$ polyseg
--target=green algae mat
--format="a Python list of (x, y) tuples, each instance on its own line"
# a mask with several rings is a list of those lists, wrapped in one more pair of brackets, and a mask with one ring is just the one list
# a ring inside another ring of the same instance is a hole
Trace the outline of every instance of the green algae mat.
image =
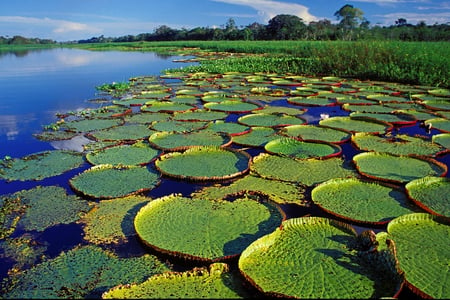
[(239, 198), (232, 202), (224, 200), (210, 200), (203, 198), (188, 198), (177, 195), (169, 195), (152, 201), (139, 210), (134, 221), (136, 231), (142, 241), (147, 245), (160, 251), (177, 256), (206, 261), (217, 261), (225, 258), (239, 255), (249, 244), (258, 238), (272, 231), (281, 224), (283, 216), (275, 205), (259, 201), (246, 197)]
[(353, 228), (345, 224), (330, 219), (318, 217), (303, 217), (289, 219), (273, 232), (257, 240), (245, 249), (239, 258), (238, 267), (242, 274), (256, 287), (267, 295), (282, 297), (303, 298), (358, 299), (388, 297), (393, 297), (400, 288), (403, 280), (382, 253), (372, 256), (360, 251), (355, 250), (353, 244), (357, 243), (357, 235)]

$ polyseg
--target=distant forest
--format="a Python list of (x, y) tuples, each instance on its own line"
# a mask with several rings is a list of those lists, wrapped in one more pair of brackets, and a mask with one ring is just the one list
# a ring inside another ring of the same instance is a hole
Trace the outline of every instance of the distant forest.
[[(68, 41), (64, 43), (98, 43), (121, 42), (156, 41), (211, 40), (217, 41), (224, 40), (301, 40), (316, 41), (347, 40), (351, 41), (364, 40), (388, 40), (411, 41), (450, 41), (450, 23), (429, 25), (422, 21), (415, 25), (409, 24), (405, 18), (399, 18), (392, 26), (371, 26), (369, 21), (365, 19), (363, 11), (350, 5), (345, 5), (334, 14), (339, 22), (333, 23), (327, 19), (306, 23), (300, 18), (294, 15), (284, 14), (278, 15), (269, 20), (268, 24), (253, 23), (246, 26), (237, 26), (233, 18), (229, 18), (226, 23), (219, 28), (199, 27), (191, 29), (174, 29), (164, 25), (158, 27), (151, 33), (143, 33), (136, 35), (129, 35), (117, 37), (106, 37), (102, 36), (76, 41)], [(10, 38), (0, 36), (0, 44), (40, 44), (57, 43), (53, 40), (16, 36)]]

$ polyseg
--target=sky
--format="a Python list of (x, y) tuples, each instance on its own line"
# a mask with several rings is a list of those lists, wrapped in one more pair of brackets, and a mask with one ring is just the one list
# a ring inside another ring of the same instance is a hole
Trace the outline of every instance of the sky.
[(429, 25), (450, 23), (450, 0), (356, 0), (352, 1), (334, 0), (12, 0), (14, 1), (2, 0), (0, 4), (0, 36), (11, 38), (16, 35), (31, 38), (51, 39), (60, 42), (77, 40), (100, 36), (109, 37), (118, 37), (128, 35), (137, 35), (141, 33), (152, 33), (157, 28), (164, 25), (174, 29), (192, 29), (198, 27), (223, 28), (229, 19), (233, 19), (238, 27), (250, 25), (255, 22), (267, 25), (270, 19), (281, 14), (297, 15), (306, 23), (327, 19), (334, 23), (339, 21), (334, 15), (341, 7), (348, 4), (363, 11), (363, 17), (369, 21), (370, 25), (391, 26), (400, 18), (406, 19), (407, 23), (415, 25), (422, 21)]

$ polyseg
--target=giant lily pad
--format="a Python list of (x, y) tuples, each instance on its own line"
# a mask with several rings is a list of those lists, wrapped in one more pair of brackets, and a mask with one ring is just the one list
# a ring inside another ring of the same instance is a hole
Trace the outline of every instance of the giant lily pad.
[(322, 141), (303, 141), (292, 138), (286, 137), (281, 137), (283, 138), (276, 139), (269, 142), (264, 146), (265, 150), (273, 154), (285, 155), (288, 156), (302, 159), (313, 158), (326, 158), (340, 155), (342, 151), (341, 147), (335, 144), (330, 143)]
[[(450, 277), (446, 276), (448, 272), (448, 266), (450, 259), (450, 253), (447, 248), (450, 243), (450, 224), (447, 219), (424, 213), (415, 213), (397, 217), (387, 225), (387, 238), (395, 241), (396, 253), (400, 268), (404, 273), (408, 286), (416, 293), (420, 296), (425, 298), (446, 299), (450, 298)], [(385, 232), (381, 232), (377, 236), (381, 234), (385, 236)]]
[(242, 274), (254, 285), (269, 296), (273, 295), (294, 298), (324, 298), (335, 299), (392, 297), (398, 292), (403, 281), (393, 266), (385, 262), (383, 254), (372, 256), (374, 261), (370, 264), (367, 259), (368, 255), (352, 250), (351, 246), (357, 239), (355, 230), (346, 224), (325, 218), (315, 217), (291, 218), (283, 222), (281, 227), (252, 243), (240, 256), (238, 266)]
[(174, 113), (173, 120), (180, 121), (212, 121), (221, 119), (225, 119), (228, 115), (226, 112), (214, 111), (201, 109), (197, 109), (197, 110), (188, 111), (184, 112), (178, 112)]
[(142, 124), (131, 124), (129, 125), (119, 126), (101, 130), (90, 133), (87, 135), (97, 141), (130, 141), (141, 140), (151, 135), (152, 131), (146, 125)]
[(113, 198), (126, 196), (150, 190), (159, 184), (159, 175), (152, 167), (127, 166), (103, 164), (101, 165), (94, 166), (70, 179), (69, 183), (74, 190), (86, 196), (94, 198)]
[(268, 197), (273, 201), (280, 204), (297, 204), (301, 205), (306, 203), (304, 192), (306, 189), (297, 183), (285, 182), (267, 179), (250, 174), (236, 180), (228, 185), (218, 185), (206, 187), (199, 191), (193, 193), (192, 196), (197, 197), (205, 197), (211, 199), (223, 199), (231, 195), (238, 194), (244, 192), (257, 193), (261, 193)]
[(238, 256), (251, 243), (258, 238), (272, 231), (281, 224), (283, 216), (275, 205), (264, 203), (245, 197), (237, 199), (232, 202), (224, 200), (211, 200), (203, 198), (187, 198), (174, 194), (153, 200), (139, 210), (134, 221), (136, 231), (142, 241), (147, 245), (160, 251), (174, 255), (204, 261), (217, 261), (229, 257)]
[(352, 133), (349, 131), (342, 129), (335, 128), (319, 125), (292, 125), (282, 128), (280, 131), (281, 134), (292, 137), (296, 137), (303, 140), (317, 140), (339, 144), (344, 143), (350, 140)]
[(226, 122), (221, 120), (217, 120), (209, 124), (206, 128), (207, 129), (216, 132), (223, 132), (228, 134), (231, 136), (236, 136), (248, 133), (252, 130), (252, 128), (247, 126), (232, 122)]
[(204, 104), (204, 107), (211, 110), (215, 111), (219, 111), (231, 113), (244, 113), (259, 109), (261, 107), (256, 104), (250, 102), (238, 100), (224, 100), (226, 101), (208, 103)]
[(176, 132), (190, 132), (205, 128), (209, 123), (210, 122), (202, 121), (177, 121), (172, 119), (170, 120), (166, 120), (157, 122), (153, 122), (150, 126), (150, 128), (157, 131)]
[(324, 182), (313, 188), (311, 195), (313, 202), (326, 211), (341, 218), (354, 222), (375, 225), (383, 224), (398, 216), (418, 211), (416, 207), (409, 200), (406, 194), (398, 188), (379, 183), (370, 182), (355, 178), (336, 178)]
[(416, 179), (409, 182), (405, 185), (406, 191), (409, 197), (419, 206), (428, 212), (434, 214), (450, 217), (450, 209), (449, 205), (450, 199), (450, 179), (446, 177), (427, 176), (422, 178)]
[(87, 298), (100, 298), (102, 293), (116, 285), (131, 282), (142, 282), (150, 276), (170, 270), (167, 266), (161, 263), (155, 256), (146, 254), (140, 257), (128, 258), (119, 258), (110, 252), (104, 251), (100, 247), (90, 245), (76, 248), (62, 253), (54, 259), (49, 259), (22, 272), (15, 273), (7, 289), (1, 296), (7, 299), (64, 299)]
[(272, 140), (280, 138), (275, 129), (268, 127), (252, 127), (250, 131), (244, 134), (232, 137), (232, 142), (236, 144), (247, 146), (260, 147), (264, 147), (265, 144)]
[(283, 157), (276, 155), (271, 155), (266, 153), (262, 153), (255, 157), (254, 156), (251, 166), (251, 170), (263, 178), (293, 182), (299, 182), (305, 185), (310, 186), (326, 181), (333, 178), (346, 177), (355, 177), (357, 173), (347, 166), (345, 166), (343, 159), (337, 157), (326, 159), (318, 159), (314, 158), (306, 159), (296, 159), (288, 157)]
[(196, 106), (188, 104), (169, 101), (162, 101), (154, 100), (152, 101), (148, 101), (143, 105), (140, 107), (141, 111), (146, 112), (166, 112), (170, 113), (177, 112), (182, 112), (196, 109)]
[(325, 97), (321, 97), (320, 95), (318, 96), (297, 97), (291, 97), (287, 99), (288, 103), (296, 105), (313, 106), (332, 106), (336, 105), (336, 100), (331, 98)]
[(150, 201), (150, 198), (138, 195), (134, 195), (130, 196), (100, 201), (96, 206), (96, 208), (88, 212), (79, 222), (86, 224), (83, 228), (85, 234), (83, 238), (91, 243), (100, 245), (105, 244), (116, 244), (128, 241), (129, 237), (134, 237), (136, 234), (133, 224), (133, 220), (138, 210)]
[(238, 277), (230, 271), (228, 264), (222, 263), (212, 263), (209, 267), (197, 268), (184, 272), (168, 272), (152, 276), (146, 281), (140, 284), (135, 283), (126, 285), (120, 285), (109, 290), (102, 295), (102, 299), (169, 299), (167, 298), (217, 299), (221, 298), (226, 299), (250, 298), (250, 294), (241, 284)]
[(365, 176), (373, 179), (389, 181), (399, 183), (403, 183), (426, 176), (445, 176), (448, 169), (446, 165), (431, 158), (399, 155), (395, 155), (387, 153), (371, 152), (365, 152), (357, 154), (353, 158), (353, 160), (359, 173)]
[(148, 163), (155, 159), (161, 152), (156, 149), (152, 148), (149, 144), (139, 141), (133, 144), (129, 145), (121, 145), (113, 147), (106, 148), (98, 150), (92, 151), (86, 154), (86, 160), (94, 165), (105, 164), (120, 165), (139, 165)]
[(45, 151), (36, 153), (20, 158), (8, 158), (0, 162), (0, 178), (10, 181), (15, 180), (25, 181), (30, 180), (39, 180), (58, 175), (75, 168), (79, 167), (84, 162), (82, 154), (74, 151), (58, 150), (53, 150), (51, 151)]
[(319, 124), (322, 125), (347, 130), (353, 132), (360, 132), (383, 133), (392, 130), (393, 125), (387, 122), (378, 120), (372, 118), (366, 117), (337, 116), (324, 119), (319, 121)]
[(184, 133), (172, 132), (165, 132), (167, 131), (153, 133), (149, 138), (150, 144), (155, 148), (167, 151), (181, 151), (189, 148), (195, 146), (217, 146), (224, 147), (231, 144), (231, 136), (225, 133), (218, 133), (213, 131), (207, 130), (200, 130), (202, 131)]
[(255, 114), (249, 114), (238, 118), (238, 123), (249, 126), (264, 127), (275, 127), (293, 125), (297, 125), (306, 123), (306, 121), (299, 117), (288, 115), (281, 115), (262, 113), (257, 113)]
[(243, 151), (232, 150), (214, 146), (194, 146), (183, 152), (173, 152), (162, 155), (155, 162), (156, 168), (163, 174), (172, 177), (190, 180), (225, 180), (239, 176), (248, 172), (250, 164), (250, 155)]
[(448, 149), (450, 149), (450, 133), (443, 133), (439, 134), (433, 135), (432, 140), (434, 143), (437, 143)]
[(450, 120), (445, 118), (433, 118), (435, 119), (429, 119), (424, 121), (425, 125), (430, 126), (428, 127), (434, 128), (440, 131), (440, 132), (449, 133), (450, 133)]
[(399, 134), (395, 136), (385, 137), (378, 135), (360, 132), (357, 132), (352, 137), (352, 143), (361, 150), (368, 151), (385, 152), (393, 154), (402, 155), (416, 154), (419, 155), (436, 156), (448, 150), (438, 144), (420, 137), (414, 137), (402, 134)]
[(123, 124), (123, 120), (119, 119), (100, 119), (97, 118), (93, 119), (85, 119), (68, 122), (63, 123), (62, 127), (66, 128), (70, 131), (79, 132), (87, 132), (97, 130), (99, 130), (121, 125)]
[(354, 112), (350, 114), (350, 117), (370, 117), (379, 120), (398, 125), (413, 125), (417, 122), (417, 118), (413, 115), (409, 114), (396, 112), (390, 113), (376, 113), (358, 112)]

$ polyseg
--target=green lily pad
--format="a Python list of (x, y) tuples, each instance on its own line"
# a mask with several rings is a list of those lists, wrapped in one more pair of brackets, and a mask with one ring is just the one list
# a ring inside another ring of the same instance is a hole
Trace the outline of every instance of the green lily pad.
[(437, 110), (450, 111), (450, 98), (446, 99), (444, 99), (438, 100), (439, 99), (427, 100), (423, 101), (422, 104), (427, 108), (433, 110)]
[(236, 136), (248, 133), (252, 130), (252, 128), (244, 125), (239, 124), (232, 122), (227, 122), (220, 120), (216, 120), (218, 121), (211, 122), (205, 129), (216, 132), (221, 132), (229, 134), (231, 136)]
[(350, 140), (352, 136), (352, 132), (342, 129), (335, 128), (319, 125), (293, 125), (284, 127), (280, 130), (280, 134), (282, 134), (291, 137), (295, 137), (304, 140), (316, 140), (339, 144), (344, 143)]
[(348, 111), (352, 112), (369, 113), (390, 113), (394, 111), (395, 111), (395, 109), (391, 107), (383, 105), (374, 104), (370, 105), (363, 105), (349, 104), (347, 103), (342, 105), (342, 109)]
[(97, 198), (113, 198), (122, 197), (150, 190), (157, 186), (160, 181), (159, 175), (156, 171), (149, 167), (112, 165), (104, 164), (91, 167), (91, 168), (82, 172), (69, 180), (71, 187), (76, 191), (88, 197)]
[(211, 200), (203, 198), (188, 198), (173, 194), (153, 200), (139, 210), (134, 221), (136, 231), (142, 241), (147, 245), (160, 251), (177, 256), (203, 261), (218, 261), (227, 257), (238, 256), (251, 243), (258, 238), (272, 231), (281, 224), (283, 216), (275, 205), (261, 202), (245, 197), (236, 199), (232, 202), (224, 200)]
[(68, 130), (70, 131), (79, 132), (87, 132), (91, 131), (104, 129), (109, 128), (116, 126), (122, 125), (123, 124), (123, 120), (119, 119), (84, 119), (82, 120), (78, 120), (69, 122), (65, 122), (62, 126)]
[(166, 299), (170, 298), (215, 299), (233, 299), (250, 298), (251, 296), (247, 290), (242, 286), (237, 275), (230, 271), (228, 264), (222, 263), (214, 263), (207, 267), (197, 268), (184, 272), (167, 272), (162, 274), (154, 275), (144, 282), (140, 284), (135, 284), (121, 285), (113, 288), (103, 294), (101, 299)]
[(447, 247), (450, 243), (450, 223), (445, 219), (425, 213), (415, 213), (398, 217), (390, 222), (387, 227), (387, 238), (395, 241), (396, 253), (400, 269), (404, 272), (406, 281), (411, 290), (420, 296), (425, 298), (446, 299), (450, 298), (450, 277), (446, 275), (448, 271), (448, 264), (450, 260), (450, 254)]
[(151, 135), (148, 140), (152, 146), (158, 149), (166, 151), (181, 151), (185, 150), (194, 146), (214, 146), (223, 147), (227, 146), (232, 143), (231, 136), (225, 133), (218, 133), (213, 131), (207, 130), (200, 130), (202, 131), (188, 132), (187, 133), (181, 132), (169, 132), (165, 131), (161, 132), (156, 132)]
[(140, 108), (142, 112), (165, 112), (169, 113), (178, 112), (182, 112), (196, 109), (196, 106), (190, 105), (191, 104), (180, 103), (169, 101), (162, 101), (155, 100), (151, 101), (148, 101), (143, 105)]
[(134, 218), (139, 209), (149, 202), (150, 198), (138, 195), (130, 196), (99, 201), (96, 205), (96, 208), (88, 212), (79, 222), (85, 224), (83, 230), (85, 234), (83, 238), (91, 243), (99, 245), (108, 244), (118, 244), (128, 241), (130, 237), (136, 236), (136, 232), (133, 223)]
[(403, 134), (399, 134), (395, 136), (391, 136), (387, 137), (368, 133), (358, 132), (352, 136), (352, 143), (361, 150), (368, 151), (385, 152), (398, 155), (407, 155), (411, 154), (431, 156), (436, 156), (446, 151), (445, 147), (421, 137), (416, 136), (414, 137)]
[(420, 207), (430, 213), (448, 217), (450, 218), (450, 209), (448, 204), (450, 200), (450, 179), (446, 177), (440, 177), (428, 176), (410, 181), (404, 186), (409, 197)]
[(265, 144), (272, 140), (277, 139), (281, 137), (277, 134), (277, 130), (269, 127), (252, 127), (250, 132), (240, 135), (236, 136), (232, 136), (232, 142), (239, 145), (254, 147), (264, 147)]
[(287, 137), (283, 137), (278, 139), (273, 140), (267, 143), (264, 147), (267, 152), (274, 154), (284, 155), (288, 156), (302, 159), (313, 158), (327, 158), (340, 155), (342, 151), (341, 147), (335, 144), (330, 143), (322, 141), (303, 141), (292, 138)]
[(448, 149), (450, 149), (450, 133), (440, 133), (442, 134), (437, 134), (432, 136), (432, 142), (437, 143), (444, 147)]
[(260, 176), (267, 179), (287, 181), (288, 182), (298, 182), (307, 186), (312, 186), (333, 178), (346, 177), (356, 177), (357, 174), (355, 170), (345, 166), (343, 159), (337, 157), (326, 159), (318, 159), (314, 158), (306, 159), (296, 159), (288, 157), (283, 157), (276, 155), (271, 155), (266, 153), (262, 153), (255, 157), (254, 156), (251, 166), (251, 170)]
[(144, 281), (150, 276), (170, 270), (167, 266), (160, 262), (155, 256), (146, 254), (140, 257), (126, 258), (119, 258), (110, 252), (102, 250), (99, 246), (81, 246), (60, 254), (57, 258), (49, 259), (22, 272), (15, 273), (6, 291), (2, 296), (6, 299), (62, 299), (101, 298), (101, 294), (116, 285), (131, 282), (139, 283)]
[(137, 113), (130, 115), (128, 115), (124, 118), (126, 123), (148, 124), (161, 121), (167, 120), (172, 116), (168, 113), (160, 113), (156, 112), (158, 113)]
[(331, 98), (326, 97), (322, 97), (319, 95), (317, 96), (297, 97), (291, 97), (287, 98), (288, 103), (296, 105), (313, 106), (331, 106), (336, 105), (336, 100)]
[(94, 165), (104, 164), (119, 165), (140, 165), (149, 163), (155, 159), (160, 153), (160, 151), (151, 147), (148, 143), (146, 143), (139, 141), (133, 144), (129, 145), (121, 145), (102, 149), (98, 150), (92, 151), (86, 154), (86, 160)]
[(328, 118), (319, 121), (319, 125), (320, 125), (347, 130), (353, 132), (363, 132), (380, 133), (384, 133), (393, 129), (393, 125), (387, 122), (378, 120), (371, 118), (363, 117), (337, 116)]
[[(269, 296), (296, 298), (320, 298), (339, 299), (356, 298), (361, 299), (373, 297), (377, 298), (394, 296), (400, 288), (403, 281), (390, 264), (385, 262), (382, 254), (372, 256), (351, 249), (351, 244), (356, 242), (357, 238), (354, 229), (348, 225), (329, 219), (317, 217), (290, 218), (273, 232), (252, 243), (241, 255), (238, 262), (239, 270), (252, 284)], [(370, 265), (368, 257), (374, 260)]]
[(202, 129), (204, 129), (209, 123), (210, 122), (202, 121), (177, 121), (172, 119), (170, 120), (161, 121), (157, 122), (153, 122), (150, 126), (151, 129), (162, 132), (166, 131), (167, 132), (176, 132), (183, 133), (196, 131)]
[(293, 125), (298, 125), (306, 123), (306, 121), (300, 117), (288, 115), (279, 115), (263, 113), (257, 113), (253, 114), (249, 114), (238, 118), (237, 122), (241, 124), (249, 126), (262, 127), (275, 127)]
[(404, 113), (395, 112), (393, 113), (372, 113), (358, 112), (354, 112), (350, 114), (350, 117), (368, 117), (398, 125), (413, 125), (417, 122), (417, 118), (413, 115), (408, 114)]
[(412, 213), (419, 210), (409, 200), (406, 194), (399, 188), (380, 183), (370, 182), (355, 178), (335, 178), (319, 184), (311, 192), (312, 201), (322, 209), (343, 219), (353, 222), (372, 225), (378, 225), (387, 223), (394, 218), (405, 214)]
[(156, 168), (164, 175), (181, 179), (205, 181), (203, 180), (224, 180), (233, 178), (239, 176), (248, 172), (250, 164), (250, 156), (245, 152), (213, 146), (192, 146), (184, 152), (173, 152), (162, 155), (155, 162)]
[(450, 133), (450, 120), (445, 118), (435, 118), (433, 119), (428, 119), (424, 121), (425, 125), (429, 126), (438, 130), (441, 132), (448, 133)]
[(299, 115), (306, 113), (307, 109), (303, 108), (302, 109), (289, 107), (272, 105), (264, 105), (259, 111), (258, 109), (258, 113), (271, 114), (281, 114), (290, 115), (294, 116)]
[(0, 178), (10, 181), (15, 180), (25, 181), (30, 180), (40, 180), (61, 174), (75, 168), (81, 166), (84, 162), (82, 154), (78, 152), (62, 150), (54, 150), (50, 151), (37, 152), (21, 158), (11, 158), (0, 161)]
[(397, 183), (404, 183), (409, 181), (427, 176), (445, 176), (448, 169), (446, 165), (428, 157), (420, 157), (399, 155), (395, 155), (387, 153), (371, 152), (365, 152), (357, 154), (353, 158), (353, 160), (359, 173), (369, 178), (377, 180), (391, 181)]
[(178, 112), (174, 113), (173, 120), (180, 121), (212, 121), (221, 119), (225, 119), (228, 115), (226, 112), (214, 111), (201, 109), (197, 109), (197, 110), (188, 111), (184, 112)]
[(428, 93), (435, 96), (446, 97), (450, 97), (450, 89), (440, 88), (436, 89), (434, 89), (428, 90)]
[(204, 107), (211, 110), (215, 111), (219, 111), (231, 113), (245, 113), (250, 112), (256, 110), (260, 108), (260, 106), (250, 102), (238, 100), (224, 100), (226, 101), (217, 102), (213, 102), (204, 104)]
[(141, 140), (146, 138), (151, 135), (152, 131), (148, 127), (147, 125), (141, 124), (131, 124), (127, 125), (114, 127), (93, 132), (86, 135), (91, 138), (98, 141), (132, 141)]
[(306, 189), (297, 183), (285, 182), (267, 179), (250, 174), (241, 178), (237, 179), (228, 185), (217, 185), (203, 188), (199, 191), (192, 193), (192, 197), (205, 197), (209, 199), (223, 199), (231, 195), (239, 194), (243, 192), (260, 193), (270, 198), (270, 200), (279, 204), (297, 204), (302, 205), (306, 203), (304, 192)]

